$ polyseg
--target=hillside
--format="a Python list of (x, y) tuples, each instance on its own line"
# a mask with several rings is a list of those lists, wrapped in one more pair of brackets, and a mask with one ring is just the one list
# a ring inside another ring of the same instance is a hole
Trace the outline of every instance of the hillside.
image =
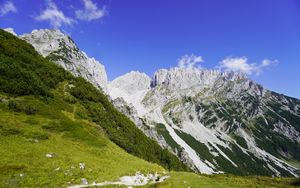
[[(1, 29), (0, 34), (0, 110), (1, 158), (0, 162), (1, 174), (1, 184), (15, 187), (27, 185), (34, 186), (51, 186), (64, 185), (68, 182), (78, 183), (82, 177), (99, 181), (113, 179), (126, 174), (132, 174), (137, 171), (150, 172), (163, 172), (163, 167), (144, 161), (145, 160), (159, 164), (167, 169), (180, 170), (188, 170), (174, 155), (162, 149), (156, 142), (146, 137), (128, 118), (117, 111), (103, 94), (89, 83), (80, 77), (76, 78), (62, 68), (45, 59), (37, 53), (31, 45), (6, 32)], [(79, 170), (79, 163), (84, 163), (86, 171)], [(140, 158), (129, 155), (130, 153)]]

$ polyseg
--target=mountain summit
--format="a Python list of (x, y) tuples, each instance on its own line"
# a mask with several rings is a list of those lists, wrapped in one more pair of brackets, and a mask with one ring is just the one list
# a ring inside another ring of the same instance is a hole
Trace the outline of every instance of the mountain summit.
[(104, 65), (99, 62), (93, 58), (88, 57), (87, 54), (80, 50), (71, 38), (59, 30), (40, 29), (42, 30), (34, 30), (30, 33), (21, 35), (18, 37), (24, 40), (31, 44), (41, 55), (61, 66), (65, 69), (69, 71), (75, 76), (80, 76), (91, 82), (95, 86), (102, 89), (105, 93), (107, 90), (107, 77)]

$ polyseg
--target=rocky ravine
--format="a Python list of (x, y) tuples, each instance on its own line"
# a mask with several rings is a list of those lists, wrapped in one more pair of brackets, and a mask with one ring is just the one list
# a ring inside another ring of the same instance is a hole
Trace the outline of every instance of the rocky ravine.
[(133, 71), (118, 78), (108, 83), (104, 66), (94, 59), (87, 56), (84, 52), (80, 51), (72, 39), (58, 30), (35, 30), (31, 33), (18, 36), (32, 44), (40, 54), (60, 65), (76, 76), (82, 76), (110, 96), (118, 109), (132, 119), (141, 130), (148, 136), (156, 140), (161, 146), (170, 150), (193, 169), (207, 174), (227, 172), (242, 175), (258, 175), (295, 176), (299, 175), (299, 171), (296, 167), (300, 160), (300, 101), (268, 90), (250, 80), (244, 75), (236, 73), (224, 73), (214, 70), (173, 68), (169, 70), (164, 69), (158, 70), (152, 78), (145, 74)]

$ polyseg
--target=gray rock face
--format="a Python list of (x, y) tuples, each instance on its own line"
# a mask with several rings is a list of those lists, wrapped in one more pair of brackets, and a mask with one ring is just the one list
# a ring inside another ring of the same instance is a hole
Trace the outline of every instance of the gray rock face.
[(14, 35), (15, 36), (17, 36), (17, 34), (15, 33), (13, 28), (5, 28), (4, 31), (8, 32)]
[[(143, 120), (144, 126), (150, 127), (155, 133), (155, 139), (164, 147), (164, 143), (184, 162), (196, 171), (204, 173), (220, 173), (227, 172), (239, 174), (254, 174), (283, 176), (299, 174), (299, 170), (287, 161), (300, 159), (297, 153), (300, 152), (299, 136), (300, 110), (299, 112), (300, 101), (267, 90), (240, 73), (222, 72), (216, 70), (173, 68), (158, 70), (151, 79), (142, 73), (132, 72), (118, 78), (111, 82), (108, 87), (109, 93), (112, 99), (121, 98), (130, 106), (131, 112), (124, 113), (131, 117), (134, 113), (134, 120), (138, 125), (137, 119)], [(165, 132), (160, 131), (163, 124)]]
[(19, 37), (24, 40), (33, 45), (34, 48), (43, 56), (51, 60), (65, 69), (71, 72), (75, 76), (80, 76), (84, 78), (90, 82), (96, 87), (101, 89), (105, 92), (107, 92), (107, 77), (105, 67), (96, 60), (87, 56), (84, 52), (79, 50), (79, 49), (70, 37), (58, 30), (53, 30), (44, 29), (40, 30), (34, 30), (30, 33), (21, 35)]

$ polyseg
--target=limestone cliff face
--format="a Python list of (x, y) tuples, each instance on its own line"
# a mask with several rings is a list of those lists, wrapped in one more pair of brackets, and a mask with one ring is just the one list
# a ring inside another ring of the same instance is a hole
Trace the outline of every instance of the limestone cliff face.
[[(211, 70), (191, 68), (175, 68), (158, 70), (151, 79), (143, 73), (131, 72), (112, 81), (108, 87), (109, 93), (113, 99), (122, 98), (125, 103), (130, 104), (130, 109), (134, 109), (131, 114), (137, 120), (143, 120), (143, 126), (151, 130), (155, 135), (154, 139), (164, 147), (169, 148), (184, 162), (197, 171), (208, 174), (225, 172), (246, 174), (285, 175), (299, 175), (298, 169), (286, 162), (290, 160), (300, 160), (298, 153), (300, 150), (299, 129), (300, 117), (300, 101), (268, 90), (248, 78), (244, 74), (229, 72), (221, 72), (217, 70)], [(253, 171), (254, 167), (257, 171)]]
[(84, 78), (90, 82), (95, 86), (102, 89), (105, 92), (107, 92), (107, 77), (104, 65), (99, 62), (93, 58), (88, 57), (87, 54), (79, 50), (79, 49), (70, 37), (63, 33), (59, 30), (54, 30), (43, 29), (39, 30), (34, 30), (30, 33), (21, 35), (19, 37), (24, 40), (33, 45), (33, 46), (42, 56), (46, 57), (64, 68), (69, 71), (76, 76), (80, 76)]

